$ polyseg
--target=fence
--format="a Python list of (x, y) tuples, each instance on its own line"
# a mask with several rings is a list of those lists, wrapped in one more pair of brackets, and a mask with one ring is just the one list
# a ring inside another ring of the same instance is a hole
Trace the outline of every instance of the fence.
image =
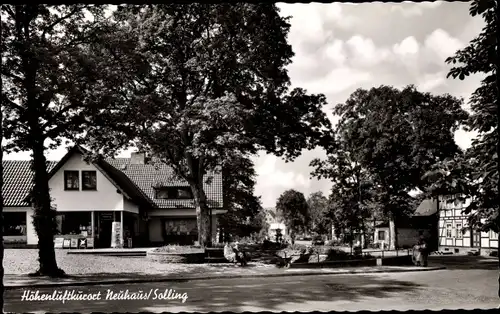
[[(375, 258), (377, 257), (381, 257), (382, 259), (386, 257), (401, 256), (407, 256), (412, 255), (412, 250), (410, 249), (396, 250), (372, 250), (370, 249), (365, 251), (361, 251), (359, 255), (366, 257), (371, 256)], [(285, 259), (303, 255), (304, 254), (288, 254), (287, 256), (287, 252), (282, 252), (284, 253), (284, 257)], [(316, 255), (317, 257), (317, 261), (320, 262), (320, 256), (323, 255), (329, 255), (327, 254), (322, 254), (319, 252), (314, 252), (316, 253), (311, 253), (310, 256), (312, 256)], [(379, 255), (375, 255), (376, 252), (382, 253)]]

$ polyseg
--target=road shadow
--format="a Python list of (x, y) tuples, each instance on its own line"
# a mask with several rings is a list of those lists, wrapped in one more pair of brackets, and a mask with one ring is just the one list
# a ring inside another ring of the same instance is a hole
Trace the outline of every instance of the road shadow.
[(448, 269), (453, 270), (465, 270), (469, 269), (486, 270), (494, 270), (499, 268), (498, 259), (494, 258), (488, 258), (477, 256), (450, 255), (449, 255), (434, 255), (430, 256), (428, 260), (429, 266), (444, 266)]
[[(48, 312), (58, 312), (74, 310), (90, 312), (97, 311), (140, 312), (160, 312), (164, 311), (177, 312), (183, 311), (212, 312), (232, 311), (241, 312), (248, 306), (272, 311), (279, 309), (281, 305), (290, 303), (305, 306), (319, 302), (325, 302), (346, 301), (353, 302), (365, 300), (371, 298), (383, 299), (406, 293), (417, 295), (419, 290), (427, 287), (412, 282), (396, 280), (365, 275), (358, 275), (337, 280), (335, 276), (297, 277), (228, 279), (199, 281), (192, 281), (188, 283), (163, 283), (108, 285), (73, 288), (84, 293), (95, 293), (100, 290), (104, 297), (108, 290), (136, 292), (140, 290), (144, 292), (158, 289), (149, 300), (130, 300), (112, 301), (108, 300), (90, 301), (72, 301), (62, 306), (61, 302), (47, 301), (40, 303), (23, 302), (23, 312), (41, 311)], [(165, 291), (165, 289), (171, 289), (176, 293), (182, 294), (186, 292), (187, 300), (183, 303), (179, 300), (155, 300), (153, 296)], [(6, 310), (17, 312), (18, 308), (11, 301), (20, 299), (22, 291), (7, 291)], [(54, 289), (41, 289), (51, 294)], [(82, 308), (78, 310), (78, 302)]]

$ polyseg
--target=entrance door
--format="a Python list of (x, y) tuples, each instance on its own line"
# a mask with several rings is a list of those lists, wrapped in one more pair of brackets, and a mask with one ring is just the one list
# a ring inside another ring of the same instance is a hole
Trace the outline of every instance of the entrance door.
[(111, 237), (112, 225), (112, 221), (104, 220), (106, 221), (101, 221), (100, 231), (99, 236), (100, 247), (103, 248), (109, 248), (111, 245)]
[(99, 239), (98, 244), (100, 248), (109, 248), (111, 245), (111, 234), (113, 218), (113, 213), (100, 213), (99, 216), (99, 220), (98, 224), (99, 228), (98, 232), (99, 234)]
[(472, 237), (472, 247), (478, 247), (479, 249), (481, 242), (481, 235), (480, 231), (472, 230), (471, 229)]

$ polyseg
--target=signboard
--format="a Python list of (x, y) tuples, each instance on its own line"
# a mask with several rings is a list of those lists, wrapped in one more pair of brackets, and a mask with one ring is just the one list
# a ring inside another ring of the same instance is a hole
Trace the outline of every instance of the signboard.
[(121, 247), (121, 241), (120, 241), (122, 234), (121, 225), (120, 227), (120, 222), (113, 222), (112, 224), (111, 243), (111, 247), (113, 248), (117, 248)]
[(60, 249), (64, 248), (63, 247), (64, 238), (59, 237), (54, 239), (54, 248)]
[(88, 238), (86, 239), (87, 241), (87, 248), (94, 248), (94, 238)]
[(78, 239), (76, 238), (72, 238), (70, 241), (71, 248), (78, 248)]
[(100, 213), (100, 219), (101, 221), (106, 220), (113, 220), (113, 217), (114, 213)]
[(71, 240), (69, 239), (64, 239), (63, 242), (63, 248), (70, 248), (71, 244)]
[(85, 238), (81, 238), (77, 240), (79, 241), (78, 246), (81, 249), (87, 248), (87, 239)]

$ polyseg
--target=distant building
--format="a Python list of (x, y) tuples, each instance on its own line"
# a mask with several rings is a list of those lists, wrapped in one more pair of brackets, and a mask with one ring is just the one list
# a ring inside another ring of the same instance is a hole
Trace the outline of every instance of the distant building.
[(448, 202), (451, 197), (439, 196), (439, 252), (451, 252), (457, 254), (466, 254), (470, 251), (476, 251), (483, 255), (488, 255), (494, 251), (498, 251), (498, 233), (493, 231), (485, 232), (478, 231), (468, 225), (468, 217), (463, 211), (470, 203), (470, 198), (463, 202), (458, 201)]
[(271, 241), (275, 241), (276, 234), (278, 229), (281, 229), (281, 233), (284, 237), (288, 234), (287, 231), (288, 231), (284, 223), (281, 218), (277, 216), (275, 208), (267, 208), (266, 211), (266, 220), (269, 225), (268, 231), (268, 235)]

